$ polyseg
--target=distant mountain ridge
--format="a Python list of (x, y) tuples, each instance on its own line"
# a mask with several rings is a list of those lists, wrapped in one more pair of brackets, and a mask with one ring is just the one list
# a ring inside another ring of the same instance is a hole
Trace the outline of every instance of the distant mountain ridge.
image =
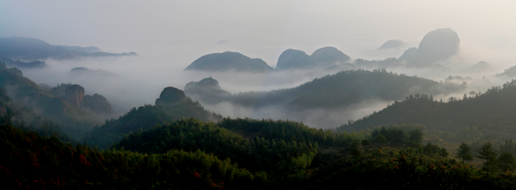
[[(322, 68), (328, 70), (345, 70), (354, 69), (357, 67), (372, 68), (406, 67), (413, 68), (436, 67), (442, 66), (439, 62), (448, 59), (456, 55), (459, 51), (460, 40), (458, 34), (450, 28), (441, 28), (429, 32), (423, 37), (418, 47), (412, 47), (408, 49), (398, 58), (393, 57), (382, 60), (367, 60), (360, 58), (353, 60), (347, 55), (336, 48), (329, 46), (318, 49), (313, 54), (309, 55), (301, 50), (289, 49), (283, 51), (279, 57), (275, 69), (271, 68), (265, 62), (260, 59), (252, 59), (239, 53), (233, 52), (216, 53), (203, 56), (199, 58), (189, 65), (185, 70), (193, 70), (218, 72), (231, 70), (249, 72), (258, 72), (281, 71)], [(404, 42), (397, 40), (388, 40), (378, 49), (395, 49), (403, 46)]]
[[(3, 37), (5, 38), (0, 38), (0, 56), (14, 60), (35, 61), (49, 58), (58, 59), (69, 59), (81, 57), (90, 57), (113, 56), (129, 56), (136, 55), (136, 52), (122, 53), (112, 53), (102, 52), (99, 48), (91, 46), (90, 47), (70, 46), (52, 45), (44, 41), (38, 39), (21, 37), (15, 37), (7, 38)], [(41, 67), (42, 64), (38, 64), (28, 67)], [(7, 64), (12, 65), (10, 61), (5, 61)], [(18, 64), (17, 67), (24, 64)]]
[(441, 83), (426, 79), (403, 75), (398, 75), (381, 70), (368, 71), (366, 70), (359, 70), (351, 71), (349, 70), (318, 78), (294, 88), (276, 90), (265, 92), (247, 92), (231, 95), (227, 91), (225, 97), (219, 94), (226, 92), (216, 85), (209, 87), (196, 87), (198, 90), (192, 90), (192, 82), (186, 85), (185, 89), (188, 96), (199, 98), (200, 101), (207, 103), (217, 103), (223, 101), (227, 101), (239, 105), (250, 107), (277, 106), (284, 106), (289, 109), (298, 110), (311, 109), (315, 108), (330, 109), (343, 107), (366, 100), (372, 99), (389, 100), (400, 100), (414, 92), (433, 94), (446, 94), (463, 90), (467, 86), (450, 83)]

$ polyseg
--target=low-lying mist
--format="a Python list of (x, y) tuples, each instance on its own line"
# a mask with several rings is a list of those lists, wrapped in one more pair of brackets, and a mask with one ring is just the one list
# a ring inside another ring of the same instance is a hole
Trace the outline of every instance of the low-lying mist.
[[(62, 83), (68, 83), (79, 84), (85, 88), (85, 94), (102, 94), (111, 103), (114, 116), (122, 115), (132, 108), (154, 103), (163, 89), (169, 85), (181, 89), (189, 82), (197, 81), (210, 76), (218, 80), (221, 88), (235, 94), (252, 91), (268, 91), (295, 87), (319, 77), (341, 71), (322, 68), (309, 70), (277, 71), (266, 73), (251, 73), (231, 71), (225, 72), (214, 72), (184, 71), (183, 69), (194, 60), (201, 56), (194, 51), (188, 52), (194, 47), (177, 45), (165, 45), (152, 47), (122, 49), (118, 51), (135, 51), (139, 56), (121, 57), (105, 57), (62, 60), (45, 59), (48, 66), (41, 69), (22, 69), (24, 75), (38, 83), (43, 83), (53, 86)], [(459, 84), (466, 82), (468, 88), (463, 92), (451, 95), (435, 96), (436, 101), (441, 98), (445, 101), (451, 96), (460, 98), (472, 91), (477, 92), (482, 92), (493, 86), (500, 85), (512, 79), (494, 76), (515, 64), (515, 52), (499, 51), (469, 44), (462, 41), (461, 49), (458, 55), (441, 62), (439, 67), (416, 68), (399, 67), (395, 68), (387, 68), (387, 71), (402, 74), (446, 82), (447, 76), (460, 76), (466, 79), (447, 80)], [(283, 119), (302, 121), (311, 127), (324, 128), (334, 128), (350, 120), (355, 120), (382, 109), (392, 102), (374, 100), (357, 103), (350, 107), (334, 110), (307, 110), (300, 113), (293, 114), (276, 107), (271, 107), (256, 109), (245, 108), (228, 103), (223, 103), (215, 105), (203, 105), (206, 109), (232, 118), (239, 117)], [(351, 52), (352, 61), (358, 58), (369, 60), (381, 60), (383, 56), (402, 54), (405, 49), (392, 50), (376, 53), (372, 46), (372, 50)], [(469, 70), (469, 68), (480, 61), (487, 61), (493, 69), (477, 70)], [(83, 67), (98, 72), (75, 74), (69, 71), (76, 67)], [(205, 48), (207, 55), (215, 50), (223, 50), (219, 48)], [(260, 51), (265, 51), (265, 47), (259, 47)], [(369, 70), (378, 68), (363, 68)]]

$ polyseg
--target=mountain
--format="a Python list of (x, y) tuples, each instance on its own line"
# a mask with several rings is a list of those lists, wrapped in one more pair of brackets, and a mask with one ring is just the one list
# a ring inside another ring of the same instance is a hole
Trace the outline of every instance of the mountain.
[(383, 43), (379, 49), (390, 49), (399, 48), (404, 45), (404, 42), (403, 41), (394, 39), (395, 40), (389, 40), (384, 43), (384, 45)]
[(113, 73), (99, 69), (95, 70), (90, 69), (83, 67), (75, 67), (70, 70), (69, 75), (71, 77), (90, 77), (94, 78), (103, 77), (117, 77), (117, 75)]
[(217, 80), (216, 80), (211, 77), (203, 79), (201, 81), (197, 82), (192, 81), (192, 82), (187, 83), (185, 87), (184, 88), (186, 94), (195, 99), (202, 100), (208, 103), (208, 104), (212, 104), (219, 103), (225, 100), (231, 96), (231, 93), (221, 89)]
[(414, 59), (407, 62), (407, 66), (412, 67), (426, 67), (436, 65), (438, 61), (444, 60), (453, 56), (458, 53), (459, 49), (460, 40), (456, 32), (449, 28), (445, 28), (441, 29), (437, 29), (426, 34), (418, 46), (416, 54), (414, 55)]
[(209, 71), (217, 71), (219, 72), (233, 70), (237, 71), (254, 72), (268, 72), (273, 70), (267, 63), (260, 59), (254, 58), (253, 59), (239, 53), (235, 52), (225, 52), (221, 53), (216, 53), (205, 55), (197, 59), (184, 69), (186, 70)]
[(477, 63), (468, 68), (467, 70), (471, 72), (481, 72), (492, 71), (493, 69), (493, 68), (490, 64), (490, 63), (483, 61), (481, 61)]
[[(381, 70), (368, 71), (366, 70), (348, 70), (318, 78), (294, 88), (284, 89), (265, 92), (246, 92), (224, 97), (218, 96), (222, 92), (209, 90), (201, 91), (187, 91), (201, 101), (207, 103), (226, 101), (239, 105), (250, 107), (280, 106), (286, 108), (292, 111), (319, 108), (325, 109), (342, 108), (362, 101), (375, 99), (378, 100), (400, 100), (412, 93), (445, 94), (462, 91), (466, 87), (451, 83), (440, 83), (430, 80), (412, 76), (398, 75)], [(212, 100), (219, 97), (221, 99)]]
[(117, 119), (106, 120), (105, 124), (101, 126), (95, 126), (91, 131), (86, 134), (84, 138), (88, 143), (95, 144), (102, 148), (107, 148), (124, 136), (121, 135), (135, 131), (148, 129), (158, 124), (170, 123), (183, 118), (193, 117), (205, 122), (222, 120), (222, 117), (214, 113), (211, 113), (203, 108), (199, 102), (193, 102), (190, 98), (186, 97), (183, 91), (173, 87), (167, 87), (161, 92), (160, 96), (156, 101), (156, 105), (149, 105), (141, 106), (138, 108), (133, 108), (127, 113)]
[(308, 55), (304, 52), (299, 50), (291, 49), (285, 50), (280, 56), (277, 63), (276, 70), (297, 69), (310, 69), (316, 67), (327, 67), (336, 64), (345, 63), (349, 61), (350, 57), (345, 54), (334, 47), (324, 47), (315, 51), (312, 55)]
[(343, 125), (338, 128), (338, 131), (345, 131), (360, 130), (385, 125), (392, 123), (396, 124), (405, 123), (416, 123), (425, 125), (428, 130), (434, 129), (438, 130), (455, 132), (466, 126), (477, 126), (485, 134), (494, 134), (509, 138), (515, 138), (516, 94), (515, 80), (503, 85), (503, 87), (495, 87), (488, 90), (484, 93), (468, 97), (465, 95), (463, 99), (459, 100), (452, 98), (447, 102), (435, 100), (432, 96), (419, 94), (411, 95), (401, 102), (396, 102), (382, 110), (349, 124)]
[(107, 106), (112, 107), (107, 100), (100, 98), (96, 98), (97, 101), (91, 102), (95, 104), (105, 106), (101, 109), (92, 109), (90, 112), (91, 107), (83, 107), (84, 88), (79, 85), (67, 84), (60, 85), (51, 89), (43, 88), (38, 85), (29, 79), (23, 76), (21, 72), (15, 68), (7, 68), (4, 64), (0, 62), (0, 86), (7, 90), (7, 94), (12, 100), (12, 106), (20, 110), (19, 115), (10, 119), (37, 127), (43, 123), (32, 119), (33, 115), (37, 115), (45, 120), (51, 121), (62, 128), (63, 133), (72, 138), (79, 138), (88, 130), (95, 125), (102, 122), (100, 118), (108, 116), (104, 114), (110, 113), (106, 109)]
[(502, 73), (495, 75), (498, 77), (502, 77), (515, 78), (516, 76), (516, 66), (513, 66), (509, 68), (504, 70)]
[(0, 62), (3, 62), (8, 66), (23, 68), (38, 68), (46, 66), (46, 63), (43, 61), (38, 60), (34, 61), (25, 62), (25, 61), (16, 60), (16, 61), (6, 57), (2, 56), (0, 56)]
[[(57, 59), (69, 59), (81, 57), (89, 57), (112, 56), (124, 56), (137, 55), (133, 52), (125, 53), (111, 53), (101, 52), (99, 48), (95, 47), (64, 46), (52, 45), (44, 41), (37, 39), (32, 38), (16, 37), (11, 38), (0, 38), (0, 56), (2, 56), (11, 59), (17, 59), (35, 61), (37, 60), (50, 58)], [(42, 64), (35, 64), (36, 66)]]

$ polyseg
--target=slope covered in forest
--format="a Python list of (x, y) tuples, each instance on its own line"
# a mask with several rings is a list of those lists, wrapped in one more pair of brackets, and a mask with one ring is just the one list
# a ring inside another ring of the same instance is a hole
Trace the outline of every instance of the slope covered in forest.
[(509, 138), (515, 139), (516, 101), (516, 84), (514, 79), (500, 87), (494, 87), (481, 94), (477, 94), (469, 97), (466, 94), (463, 99), (459, 100), (451, 97), (447, 102), (440, 100), (435, 100), (432, 96), (419, 94), (411, 95), (401, 102), (397, 102), (380, 111), (358, 120), (352, 123), (343, 125), (338, 128), (338, 131), (348, 130), (346, 131), (359, 130), (392, 123), (415, 123), (424, 124), (429, 129), (436, 129), (444, 131), (455, 131), (465, 126), (477, 126), (487, 134), (492, 133)]
[(184, 95), (183, 91), (172, 87), (167, 87), (162, 92), (155, 105), (149, 105), (141, 106), (137, 108), (133, 108), (127, 113), (117, 119), (106, 120), (105, 124), (101, 126), (95, 126), (92, 130), (87, 133), (83, 139), (92, 144), (95, 144), (102, 148), (107, 148), (115, 142), (122, 138), (122, 135), (132, 131), (145, 130), (150, 128), (158, 124), (170, 123), (179, 119), (193, 117), (205, 122), (212, 121), (217, 121), (223, 118), (219, 115), (205, 110), (199, 102), (195, 102)]
[[(299, 111), (307, 109), (320, 108), (327, 109), (342, 108), (352, 104), (367, 100), (387, 100), (389, 101), (400, 100), (413, 93), (436, 94), (447, 94), (463, 90), (467, 86), (450, 83), (442, 83), (414, 76), (407, 76), (403, 74), (395, 74), (382, 69), (371, 71), (361, 70), (345, 71), (315, 79), (311, 81), (294, 88), (284, 89), (265, 92), (247, 92), (231, 95), (233, 96), (219, 96), (220, 92), (205, 87), (205, 90), (189, 91), (189, 96), (200, 97), (199, 101), (208, 103), (226, 101), (239, 105), (249, 107), (282, 106), (291, 111), (295, 110)], [(220, 98), (220, 100), (214, 100), (214, 98)], [(202, 97), (211, 97), (209, 99)]]

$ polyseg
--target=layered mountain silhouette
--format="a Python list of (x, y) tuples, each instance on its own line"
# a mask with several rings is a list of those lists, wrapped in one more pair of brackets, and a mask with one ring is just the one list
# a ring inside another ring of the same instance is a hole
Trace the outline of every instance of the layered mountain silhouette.
[[(465, 89), (466, 85), (459, 85), (451, 83), (441, 83), (426, 79), (410, 76), (393, 74), (382, 70), (377, 70), (371, 71), (361, 70), (349, 71), (340, 72), (336, 74), (318, 78), (294, 88), (285, 89), (266, 92), (248, 92), (231, 95), (220, 88), (216, 80), (211, 78), (206, 78), (199, 82), (191, 82), (185, 86), (185, 90), (188, 95), (204, 103), (211, 104), (227, 101), (241, 106), (259, 108), (257, 107), (276, 106), (280, 106), (287, 109), (300, 110), (320, 108), (327, 109), (342, 108), (362, 101), (374, 99), (387, 100), (400, 100), (412, 93), (441, 94), (446, 94), (460, 91)], [(206, 83), (211, 85), (198, 85), (201, 83)]]
[(122, 53), (112, 53), (102, 52), (99, 48), (91, 46), (91, 47), (70, 46), (52, 45), (39, 39), (20, 37), (13, 37), (9, 38), (0, 38), (0, 61), (4, 61), (8, 65), (12, 66), (35, 67), (41, 67), (46, 64), (41, 60), (49, 58), (58, 59), (69, 59), (81, 57), (91, 57), (114, 56), (127, 56), (136, 55), (136, 52)]
[[(457, 54), (459, 50), (460, 40), (456, 32), (449, 28), (443, 28), (431, 31), (426, 34), (421, 41), (418, 48), (414, 47), (408, 49), (398, 58), (389, 58), (382, 60), (367, 60), (359, 58), (352, 61), (350, 57), (334, 47), (324, 47), (317, 50), (310, 55), (300, 50), (292, 49), (285, 50), (279, 57), (275, 69), (271, 68), (262, 59), (252, 59), (246, 56), (236, 52), (215, 53), (206, 55), (199, 58), (189, 65), (185, 70), (211, 71), (218, 72), (231, 70), (249, 72), (259, 72), (280, 71), (322, 68), (329, 70), (344, 70), (353, 69), (356, 67), (379, 68), (400, 67), (418, 68), (440, 66), (439, 62), (447, 59)], [(404, 42), (397, 40), (387, 40), (378, 50), (401, 48), (404, 44)]]
[(218, 72), (231, 70), (249, 72), (260, 72), (258, 73), (269, 72), (275, 70), (309, 69), (317, 67), (328, 67), (337, 64), (343, 64), (350, 61), (350, 57), (333, 47), (324, 47), (317, 50), (310, 56), (303, 51), (292, 49), (285, 50), (279, 57), (277, 65), (275, 69), (271, 68), (267, 63), (260, 59), (253, 59), (236, 52), (231, 52), (215, 53), (202, 56), (189, 65), (185, 70), (210, 71), (216, 71)]

